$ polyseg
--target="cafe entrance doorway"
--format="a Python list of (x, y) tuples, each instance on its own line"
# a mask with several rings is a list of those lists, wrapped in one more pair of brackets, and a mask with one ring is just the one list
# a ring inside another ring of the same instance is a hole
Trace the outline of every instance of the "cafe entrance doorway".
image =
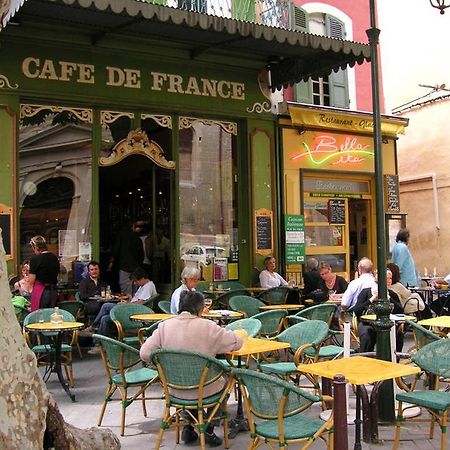
[(171, 206), (172, 178), (173, 171), (160, 167), (146, 156), (131, 154), (116, 164), (99, 168), (100, 230), (100, 249), (102, 272), (102, 278), (106, 278), (113, 288), (118, 289), (118, 267), (109, 268), (109, 263), (118, 234), (125, 227), (130, 227), (133, 221), (140, 220), (143, 227), (140, 235), (146, 255), (144, 266), (158, 288), (163, 284), (171, 284), (172, 265), (172, 227), (170, 210)]

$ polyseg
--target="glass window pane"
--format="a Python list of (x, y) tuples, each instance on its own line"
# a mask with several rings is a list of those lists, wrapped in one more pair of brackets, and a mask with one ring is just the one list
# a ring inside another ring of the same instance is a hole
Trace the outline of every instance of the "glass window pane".
[(324, 262), (328, 264), (332, 267), (333, 271), (338, 273), (343, 272), (347, 272), (346, 261), (346, 254), (328, 254), (312, 255), (308, 254), (307, 258), (312, 257), (318, 259), (319, 263)]
[(343, 226), (329, 225), (331, 226), (305, 226), (305, 241), (307, 247), (316, 246), (343, 246)]
[[(180, 129), (179, 142), (179, 188), (180, 220), (180, 257), (185, 264), (196, 264), (203, 268), (203, 275), (205, 279), (219, 278), (218, 273), (213, 274), (211, 264), (214, 257), (225, 258), (228, 271), (235, 272), (236, 268), (231, 269), (230, 264), (238, 262), (237, 229), (236, 217), (237, 211), (234, 177), (235, 170), (236, 140), (234, 136), (228, 133), (218, 124), (205, 124), (197, 122), (188, 128)], [(193, 246), (199, 246), (199, 251), (196, 256), (192, 250)], [(222, 260), (221, 270), (225, 270)]]
[(61, 270), (60, 281), (64, 283), (73, 281), (72, 264), (76, 259), (87, 260), (92, 257), (91, 209), (92, 126), (88, 119), (92, 117), (92, 111), (72, 108), (60, 108), (35, 105), (24, 105), (19, 131), (19, 155), (20, 235), (20, 254), (22, 261), (33, 255), (28, 242), (33, 235), (41, 235), (46, 238), (50, 251), (60, 257), (61, 263), (67, 270)]

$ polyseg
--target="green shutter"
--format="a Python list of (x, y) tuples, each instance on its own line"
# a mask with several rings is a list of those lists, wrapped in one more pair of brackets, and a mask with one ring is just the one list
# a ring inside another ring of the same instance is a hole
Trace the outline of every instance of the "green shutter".
[(309, 26), (308, 15), (306, 11), (298, 6), (291, 3), (290, 6), (290, 26), (291, 30), (306, 32), (309, 30)]
[(312, 102), (312, 84), (311, 79), (307, 79), (309, 80), (306, 82), (302, 81), (298, 83), (295, 84), (294, 88), (295, 96), (295, 100), (298, 102), (311, 104)]
[[(329, 76), (330, 100), (330, 105), (334, 107), (345, 108), (350, 108), (349, 100), (348, 79), (347, 70), (340, 70), (337, 72), (332, 72)], [(328, 37), (340, 39), (345, 39), (346, 36), (344, 23), (335, 17), (326, 14), (325, 16), (326, 32)]]
[(235, 19), (248, 22), (256, 22), (255, 4), (255, 0), (232, 0), (232, 17)]

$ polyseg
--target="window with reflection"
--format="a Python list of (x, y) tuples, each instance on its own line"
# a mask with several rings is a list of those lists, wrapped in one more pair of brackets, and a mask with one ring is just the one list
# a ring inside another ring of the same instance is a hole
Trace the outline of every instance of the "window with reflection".
[(43, 235), (49, 244), (49, 250), (59, 256), (62, 264), (68, 270), (61, 273), (62, 281), (70, 281), (73, 260), (90, 258), (92, 249), (91, 216), (92, 118), (92, 111), (88, 109), (28, 104), (23, 104), (21, 108), (19, 135), (19, 162), (20, 248), (21, 261), (33, 255), (28, 240), (35, 235)]
[(237, 210), (234, 174), (236, 173), (236, 124), (205, 121), (199, 119), (184, 123), (179, 132), (179, 191), (180, 225), (180, 256), (184, 264), (194, 264), (202, 268), (203, 278), (207, 280), (238, 279), (237, 268), (238, 257), (237, 230)]

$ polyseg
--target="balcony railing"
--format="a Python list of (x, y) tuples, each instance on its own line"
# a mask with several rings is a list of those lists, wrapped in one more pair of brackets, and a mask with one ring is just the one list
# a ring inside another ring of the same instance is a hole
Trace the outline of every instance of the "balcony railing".
[(221, 17), (239, 20), (284, 29), (299, 29), (293, 25), (295, 16), (298, 11), (293, 9), (290, 1), (284, 0), (139, 0), (149, 3), (164, 5), (169, 7)]

